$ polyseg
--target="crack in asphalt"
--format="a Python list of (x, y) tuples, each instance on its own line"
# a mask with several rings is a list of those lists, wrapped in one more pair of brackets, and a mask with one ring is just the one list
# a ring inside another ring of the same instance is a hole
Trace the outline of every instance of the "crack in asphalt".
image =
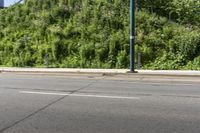
[[(16, 121), (16, 122), (13, 123), (9, 125), (8, 126), (1, 129), (0, 128), (0, 133), (2, 133), (18, 124), (28, 119), (42, 111), (51, 106), (54, 104), (55, 104), (60, 101), (72, 94), (79, 92), (81, 90), (85, 89), (90, 86), (99, 81), (100, 80), (102, 79), (98, 79), (94, 81), (82, 87), (81, 87), (78, 89), (71, 91), (68, 95), (64, 96), (63, 96), (60, 98), (56, 100), (55, 100), (41, 108), (28, 115), (21, 119)], [(103, 76), (102, 80), (104, 78)]]
[(1, 129), (0, 128), (0, 133), (1, 133), (7, 130), (20, 123), (31, 117), (40, 112), (44, 110), (50, 106), (60, 101), (66, 97), (68, 96), (64, 96), (54, 101), (39, 109), (34, 112), (19, 120), (15, 122), (8, 126)]

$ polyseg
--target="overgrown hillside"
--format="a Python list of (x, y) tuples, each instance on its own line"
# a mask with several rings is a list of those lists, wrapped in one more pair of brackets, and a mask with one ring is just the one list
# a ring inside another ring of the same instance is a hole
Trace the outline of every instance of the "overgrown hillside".
[[(96, 68), (129, 68), (129, 0), (25, 0), (24, 4), (20, 5), (16, 5), (0, 11), (0, 65), (5, 66), (30, 67), (81, 67), (85, 68), (89, 67)], [(136, 31), (137, 35), (136, 40), (136, 53), (141, 52), (142, 64), (143, 68), (160, 69), (200, 69), (200, 15), (197, 14), (198, 9), (193, 7), (200, 3), (189, 0), (182, 0), (181, 5), (179, 0), (138, 0), (136, 18)]]

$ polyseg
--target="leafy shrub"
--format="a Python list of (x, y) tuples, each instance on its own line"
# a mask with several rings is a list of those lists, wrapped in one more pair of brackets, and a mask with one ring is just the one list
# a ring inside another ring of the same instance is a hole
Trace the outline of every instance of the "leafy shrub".
[[(129, 8), (130, 1), (126, 0), (122, 1), (118, 0), (69, 0), (25, 0), (24, 4), (19, 4), (6, 9), (0, 10), (0, 65), (6, 66), (29, 67), (67, 67), (118, 68), (129, 68), (129, 62)], [(141, 59), (144, 68), (159, 69), (180, 69), (185, 68), (198, 69), (198, 57), (200, 54), (200, 46), (199, 17), (190, 10), (193, 3), (187, 0), (182, 0), (185, 2), (183, 10), (177, 3), (177, 0), (157, 0), (153, 1), (145, 0), (138, 0), (138, 10), (136, 14), (136, 52), (142, 53)], [(167, 17), (171, 11), (176, 12), (172, 16), (173, 22), (170, 22)], [(197, 65), (192, 66), (193, 63)]]

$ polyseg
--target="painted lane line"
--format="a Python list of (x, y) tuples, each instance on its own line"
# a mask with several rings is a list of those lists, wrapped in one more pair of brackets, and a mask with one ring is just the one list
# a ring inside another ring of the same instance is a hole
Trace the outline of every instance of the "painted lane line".
[(64, 96), (79, 97), (85, 97), (100, 98), (115, 99), (129, 99), (127, 100), (139, 99), (139, 97), (134, 97), (120, 96), (113, 96), (109, 95), (111, 96), (105, 95), (92, 95), (78, 94), (63, 93), (55, 93), (43, 92), (39, 92), (25, 91), (21, 91), (18, 93), (26, 94), (30, 94), (45, 95), (49, 95)]
[(81, 97), (90, 97), (99, 98), (103, 98), (116, 99), (130, 99), (128, 100), (135, 99), (140, 99), (137, 97), (132, 97), (118, 96), (113, 96), (99, 95), (86, 95), (76, 94), (72, 94), (68, 96)]
[(21, 91), (18, 93), (28, 94), (32, 94), (45, 95), (50, 95), (63, 96), (67, 96), (71, 94), (69, 93), (56, 93), (44, 92), (40, 92), (26, 91)]

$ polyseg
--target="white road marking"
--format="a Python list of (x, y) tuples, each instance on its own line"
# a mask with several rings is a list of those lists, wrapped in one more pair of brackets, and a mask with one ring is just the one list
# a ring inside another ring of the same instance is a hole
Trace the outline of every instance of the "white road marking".
[(87, 97), (100, 98), (115, 99), (129, 99), (127, 100), (139, 99), (139, 97), (134, 97), (120, 96), (113, 96), (109, 95), (111, 96), (105, 95), (93, 95), (79, 94), (62, 93), (58, 93), (44, 92), (39, 92), (25, 91), (21, 91), (18, 93), (26, 94), (30, 94), (45, 95), (49, 95), (64, 96), (79, 97)]
[(129, 100), (134, 99), (140, 99), (137, 97), (132, 97), (118, 96), (113, 96), (99, 95), (85, 95), (81, 94), (83, 95), (79, 94), (72, 94), (69, 96), (82, 97), (91, 97), (100, 98), (104, 98), (117, 99), (131, 99)]
[(44, 95), (52, 95), (63, 96), (67, 96), (71, 94), (69, 93), (56, 93), (44, 92), (40, 92), (26, 91), (20, 91), (19, 93), (29, 94), (33, 94)]

